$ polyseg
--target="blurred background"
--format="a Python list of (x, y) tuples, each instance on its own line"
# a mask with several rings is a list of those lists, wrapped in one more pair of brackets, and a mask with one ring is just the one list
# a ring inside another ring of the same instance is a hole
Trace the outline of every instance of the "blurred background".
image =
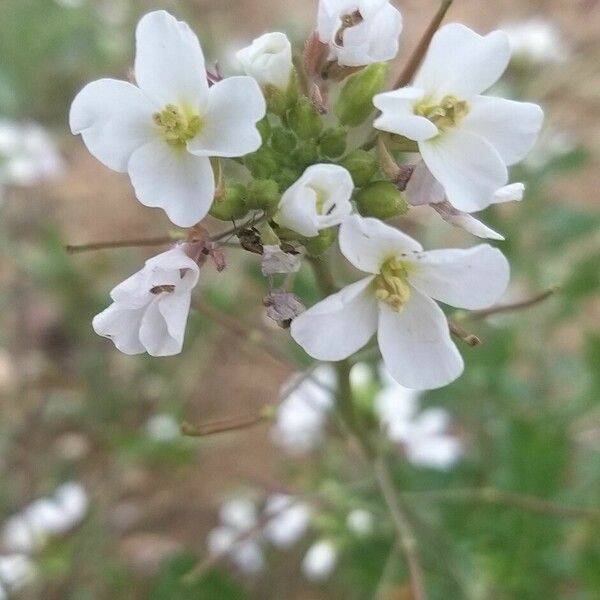
[[(252, 344), (262, 336), (302, 363), (283, 332), (266, 324), (260, 302), (266, 290), (256, 259), (232, 253), (224, 275), (203, 270), (201, 292), (206, 310), (191, 315), (183, 354), (173, 358), (125, 357), (91, 331), (91, 318), (108, 304), (108, 292), (156, 252), (152, 249), (118, 250), (68, 256), (64, 244), (165, 235), (170, 225), (160, 211), (144, 208), (135, 199), (127, 177), (105, 169), (68, 130), (68, 110), (75, 93), (87, 82), (104, 76), (126, 78), (133, 60), (134, 23), (148, 9), (165, 8), (188, 21), (200, 36), (208, 59), (230, 74), (237, 71), (233, 53), (267, 30), (283, 30), (301, 44), (314, 24), (316, 2), (301, 0), (0, 0), (0, 520), (0, 596), (50, 600), (155, 599), (411, 599), (401, 558), (394, 555), (391, 531), (376, 492), (368, 487), (343, 487), (361, 476), (346, 445), (336, 438), (307, 452), (290, 452), (267, 424), (197, 440), (179, 435), (182, 420), (197, 424), (254, 414), (277, 401), (281, 387), (293, 373), (289, 360), (275, 360)], [(450, 445), (420, 452), (394, 445), (393, 469), (400, 489), (412, 491), (494, 487), (572, 506), (593, 506), (600, 498), (600, 211), (600, 3), (596, 0), (456, 0), (449, 17), (484, 32), (501, 25), (509, 31), (516, 55), (502, 83), (502, 95), (540, 102), (547, 112), (546, 128), (534, 152), (512, 175), (527, 185), (525, 201), (488, 209), (485, 222), (507, 236), (498, 246), (507, 254), (513, 267), (512, 300), (530, 297), (559, 283), (560, 291), (532, 309), (468, 325), (485, 342), (478, 349), (460, 348), (468, 364), (464, 376), (451, 386), (418, 397), (420, 409), (442, 408)], [(524, 511), (522, 507), (491, 502), (439, 501), (424, 494), (411, 501), (431, 599), (539, 600), (544, 599), (592, 600), (600, 598), (600, 525), (597, 518)], [(250, 527), (272, 494), (304, 494), (320, 489), (326, 499), (310, 503), (310, 522), (293, 546), (282, 551), (262, 542), (205, 570), (202, 576), (182, 582), (180, 577), (217, 548), (225, 527)], [(398, 223), (429, 247), (470, 246), (476, 241), (427, 212), (414, 211)], [(438, 5), (436, 0), (397, 1), (405, 21), (398, 71)], [(366, 361), (352, 373), (358, 395), (371, 407), (381, 388), (376, 365)], [(297, 293), (309, 301), (316, 295), (309, 271), (296, 278)], [(249, 335), (234, 334), (226, 325), (233, 315), (244, 323)]]

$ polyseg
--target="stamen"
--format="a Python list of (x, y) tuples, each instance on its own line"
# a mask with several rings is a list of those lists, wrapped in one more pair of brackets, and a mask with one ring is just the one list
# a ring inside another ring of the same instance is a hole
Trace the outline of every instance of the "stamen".
[(409, 300), (411, 291), (407, 278), (408, 274), (406, 264), (395, 258), (391, 258), (382, 265), (379, 275), (374, 279), (375, 292), (375, 296), (378, 300), (391, 306), (394, 311), (400, 312)]
[(154, 295), (158, 295), (162, 293), (173, 293), (175, 290), (176, 285), (170, 284), (165, 284), (161, 285), (155, 286), (149, 290)]
[(442, 133), (456, 126), (467, 116), (470, 111), (470, 107), (466, 101), (452, 95), (447, 95), (437, 104), (424, 101), (414, 107), (414, 114), (425, 117), (435, 124)]
[(202, 121), (199, 115), (189, 115), (174, 105), (167, 105), (163, 111), (154, 113), (153, 118), (154, 123), (160, 128), (163, 136), (168, 143), (176, 147), (182, 147), (199, 133), (202, 127)]

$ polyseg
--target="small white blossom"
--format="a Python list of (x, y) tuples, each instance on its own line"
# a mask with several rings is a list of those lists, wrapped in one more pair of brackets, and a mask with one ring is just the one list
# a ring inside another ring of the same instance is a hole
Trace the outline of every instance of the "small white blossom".
[(236, 55), (243, 68), (246, 75), (253, 77), (262, 86), (272, 86), (285, 91), (289, 84), (293, 67), (291, 43), (284, 33), (275, 32), (265, 34), (253, 41), (251, 45), (239, 51)]
[(154, 441), (160, 443), (167, 443), (172, 442), (181, 438), (180, 426), (177, 421), (172, 415), (165, 413), (161, 413), (152, 416), (146, 423), (146, 431), (149, 438)]
[(169, 356), (181, 352), (191, 300), (191, 293), (198, 280), (200, 267), (185, 252), (181, 245), (148, 260), (144, 268), (114, 288), (111, 292), (112, 304), (93, 319), (94, 330), (100, 335), (110, 338), (119, 350), (126, 354), (136, 354), (147, 352), (153, 356)]
[(374, 104), (383, 113), (375, 122), (375, 128), (404, 136), (417, 142), (421, 156), (435, 178), (443, 187), (448, 201), (458, 210), (468, 213), (484, 209), (493, 202), (495, 192), (508, 183), (507, 167), (521, 161), (531, 149), (542, 126), (543, 112), (538, 105), (481, 95), (497, 81), (505, 70), (510, 58), (510, 48), (507, 35), (499, 30), (482, 37), (461, 24), (450, 24), (439, 30), (434, 37), (424, 61), (411, 86), (375, 96)]
[(388, 0), (320, 0), (318, 14), (318, 34), (321, 41), (330, 47), (329, 60), (333, 60), (344, 66), (355, 67), (391, 60), (397, 55), (399, 47), (399, 39), (402, 28), (402, 15)]
[(364, 537), (372, 534), (374, 530), (374, 518), (373, 513), (365, 509), (354, 509), (347, 516), (346, 523), (349, 530), (356, 535), (360, 537)]
[(502, 29), (508, 35), (513, 57), (535, 65), (558, 63), (564, 62), (568, 56), (569, 50), (558, 28), (552, 21), (539, 17), (535, 17), (524, 21), (503, 24)]
[(338, 551), (335, 545), (330, 540), (324, 539), (312, 545), (307, 552), (302, 562), (302, 572), (308, 580), (315, 583), (319, 583), (327, 580), (337, 565)]
[(306, 237), (316, 237), (321, 230), (340, 224), (352, 211), (352, 205), (350, 201), (354, 187), (353, 181), (349, 172), (341, 166), (328, 164), (319, 164), (308, 167), (304, 173), (283, 195), (275, 219), (281, 226), (292, 230)]
[(447, 318), (433, 299), (453, 306), (473, 310), (491, 306), (504, 294), (509, 280), (509, 264), (499, 250), (483, 245), (464, 250), (437, 250), (424, 252), (420, 244), (408, 236), (376, 219), (354, 215), (346, 219), (340, 229), (339, 243), (342, 253), (356, 268), (370, 274), (363, 279), (326, 298), (295, 319), (291, 326), (291, 334), (310, 356), (325, 361), (337, 361), (348, 357), (364, 346), (376, 332), (379, 346), (386, 367), (397, 382), (413, 389), (432, 389), (448, 384), (461, 374), (464, 366), (461, 356), (451, 338)]
[(0, 555), (0, 600), (4, 598), (9, 598), (9, 594), (17, 594), (25, 587), (32, 582), (36, 575), (36, 569), (32, 561), (26, 556), (22, 554), (8, 554), (4, 555)]
[(310, 523), (311, 515), (311, 511), (310, 506), (305, 503), (298, 501), (293, 497), (285, 494), (276, 494), (268, 498), (265, 508), (264, 513), (266, 517), (273, 515), (264, 527), (264, 536), (268, 540), (275, 546), (281, 548), (286, 548), (290, 547), (300, 540), (305, 534)]
[(261, 137), (255, 124), (264, 117), (266, 110), (265, 100), (256, 81), (249, 77), (232, 77), (219, 82), (209, 88), (203, 53), (198, 39), (186, 23), (178, 21), (166, 11), (155, 11), (144, 16), (138, 25), (135, 70), (137, 85), (112, 79), (103, 79), (87, 85), (76, 97), (71, 108), (70, 123), (73, 134), (81, 134), (90, 152), (110, 169), (129, 174), (138, 199), (143, 205), (163, 208), (173, 223), (182, 227), (191, 227), (207, 215), (214, 198), (215, 180), (209, 157), (239, 157), (255, 151), (261, 146)]
[(250, 530), (257, 525), (258, 520), (256, 507), (253, 501), (248, 498), (242, 497), (230, 499), (220, 507), (219, 516), (221, 522), (227, 526), (240, 531)]

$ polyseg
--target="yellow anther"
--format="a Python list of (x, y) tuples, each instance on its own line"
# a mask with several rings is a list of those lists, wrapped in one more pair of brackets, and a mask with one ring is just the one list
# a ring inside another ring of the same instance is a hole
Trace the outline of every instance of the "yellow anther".
[(470, 110), (469, 104), (464, 100), (462, 100), (452, 95), (447, 95), (438, 103), (434, 103), (430, 101), (424, 101), (414, 107), (414, 113), (419, 116), (423, 116), (435, 124), (442, 133), (458, 125), (468, 114)]
[(182, 147), (199, 133), (202, 127), (202, 119), (197, 115), (189, 114), (174, 105), (167, 105), (163, 111), (155, 113), (153, 116), (154, 123), (161, 129), (161, 133), (165, 140), (170, 144), (177, 147)]
[(375, 296), (378, 300), (391, 306), (394, 311), (399, 313), (409, 300), (411, 292), (408, 280), (408, 273), (405, 263), (395, 258), (391, 258), (384, 263), (381, 268), (380, 273), (374, 280), (375, 292)]

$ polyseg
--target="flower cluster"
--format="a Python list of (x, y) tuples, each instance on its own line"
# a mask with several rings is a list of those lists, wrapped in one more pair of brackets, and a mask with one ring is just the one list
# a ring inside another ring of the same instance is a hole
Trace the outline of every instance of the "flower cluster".
[[(269, 280), (268, 312), (310, 356), (325, 362), (349, 358), (376, 337), (383, 361), (397, 383), (415, 390), (438, 388), (454, 381), (463, 371), (462, 357), (452, 340), (448, 319), (438, 303), (469, 310), (489, 308), (503, 296), (509, 282), (509, 264), (499, 250), (483, 244), (466, 249), (424, 250), (420, 243), (387, 221), (406, 213), (413, 206), (430, 205), (444, 220), (482, 238), (503, 239), (471, 214), (494, 204), (523, 198), (523, 185), (509, 183), (508, 167), (522, 160), (531, 149), (542, 126), (543, 114), (539, 106), (484, 94), (498, 81), (512, 57), (509, 37), (500, 30), (483, 36), (460, 24), (448, 24), (434, 34), (418, 67), (396, 86), (387, 86), (387, 62), (397, 57), (403, 17), (387, 0), (320, 0), (316, 31), (308, 40), (303, 61), (292, 61), (292, 45), (284, 33), (267, 33), (236, 54), (245, 75), (222, 76), (218, 68), (208, 68), (198, 39), (188, 26), (162, 10), (143, 16), (136, 31), (135, 83), (103, 78), (86, 86), (73, 101), (70, 118), (72, 132), (81, 135), (90, 152), (110, 169), (128, 174), (138, 201), (147, 206), (161, 208), (174, 225), (188, 229), (173, 248), (147, 261), (143, 269), (112, 290), (113, 304), (94, 319), (94, 329), (127, 354), (173, 355), (181, 351), (192, 292), (209, 255), (221, 271), (225, 268), (217, 236), (210, 237), (202, 221), (208, 216), (236, 224), (233, 233), (243, 249), (262, 256), (262, 270)], [(329, 295), (306, 311), (290, 290), (274, 287), (274, 276), (296, 272), (305, 256), (321, 271), (336, 240), (342, 255), (363, 277), (338, 291), (329, 286)], [(313, 424), (301, 432), (297, 446), (311, 446), (330, 401), (322, 398), (316, 407), (304, 406), (304, 419)], [(375, 116), (369, 138), (360, 142), (364, 124)]]

